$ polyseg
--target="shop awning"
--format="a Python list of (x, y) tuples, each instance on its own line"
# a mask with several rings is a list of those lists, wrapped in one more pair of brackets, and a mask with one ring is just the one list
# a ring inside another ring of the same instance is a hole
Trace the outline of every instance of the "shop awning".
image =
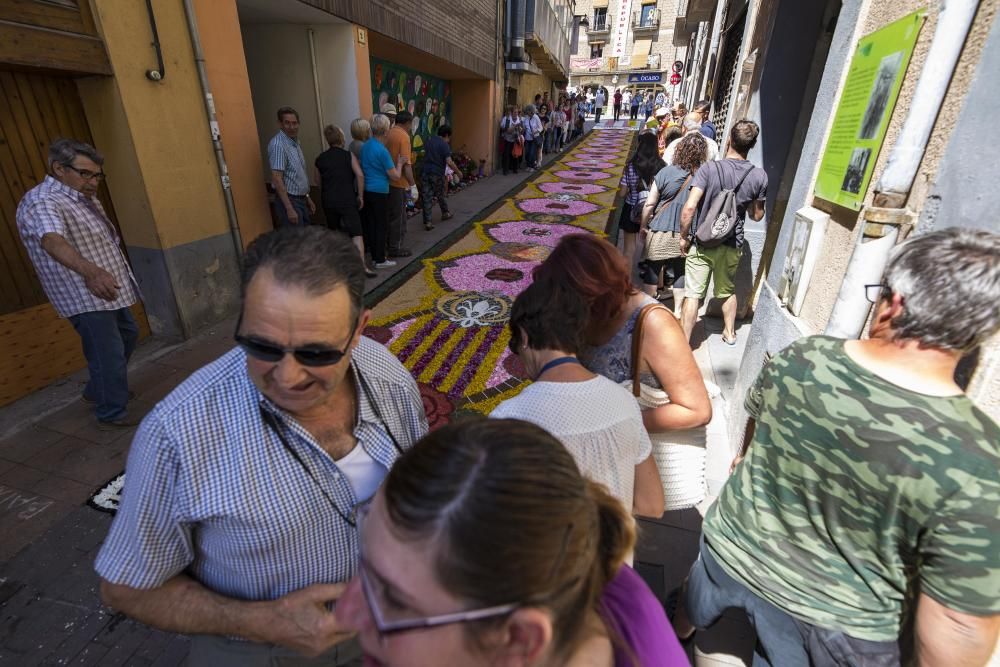
[(647, 66), (648, 58), (651, 48), (652, 40), (648, 39), (643, 39), (639, 40), (635, 40), (631, 58), (631, 68), (642, 68)]
[(592, 5), (593, 8), (603, 8), (607, 7), (609, 3), (608, 0), (593, 0)]

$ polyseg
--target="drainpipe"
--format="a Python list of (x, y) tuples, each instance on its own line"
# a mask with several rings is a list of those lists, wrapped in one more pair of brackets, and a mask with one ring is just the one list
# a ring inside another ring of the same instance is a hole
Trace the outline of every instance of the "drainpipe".
[[(723, 20), (728, 0), (717, 0), (715, 13), (712, 24), (712, 34), (710, 44), (709, 53), (705, 61), (704, 73), (701, 80), (697, 97), (702, 100), (706, 97), (708, 82), (711, 77), (714, 81), (714, 72), (717, 68), (717, 59), (720, 41), (723, 28)], [(714, 98), (714, 89), (711, 97)]]
[(524, 55), (526, 16), (526, 0), (509, 0), (512, 5), (513, 21), (512, 38), (510, 44), (509, 60), (513, 62), (524, 62)]
[(222, 188), (226, 205), (228, 220), (237, 260), (243, 256), (243, 244), (239, 227), (236, 209), (232, 193), (230, 179), (221, 140), (221, 136), (215, 110), (214, 99), (209, 86), (194, 7), (191, 0), (183, 0), (187, 23), (206, 112), (208, 117), (214, 151), (221, 179)]
[(865, 297), (863, 285), (880, 282), (891, 252), (900, 236), (909, 231), (913, 215), (906, 204), (929, 138), (979, 4), (978, 0), (945, 0), (938, 18), (936, 29), (899, 138), (894, 144), (886, 167), (875, 188), (874, 206), (865, 208), (862, 217), (863, 228), (851, 257), (847, 271), (825, 333), (829, 335), (844, 338), (858, 338), (869, 315), (870, 305)]

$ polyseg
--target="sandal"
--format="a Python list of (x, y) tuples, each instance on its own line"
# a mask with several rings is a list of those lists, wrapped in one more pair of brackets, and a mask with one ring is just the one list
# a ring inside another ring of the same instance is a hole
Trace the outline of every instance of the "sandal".
[(730, 346), (735, 346), (737, 342), (737, 341), (736, 337), (729, 339), (728, 340), (724, 334), (721, 337), (723, 342), (727, 345)]

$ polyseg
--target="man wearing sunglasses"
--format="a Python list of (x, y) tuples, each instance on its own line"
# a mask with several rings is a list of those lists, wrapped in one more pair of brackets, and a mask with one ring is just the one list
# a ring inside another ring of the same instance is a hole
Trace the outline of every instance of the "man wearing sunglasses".
[(258, 237), (245, 252), (242, 282), (243, 306), (235, 334), (238, 347), (196, 373), (150, 412), (140, 428), (130, 451), (123, 501), (95, 566), (102, 579), (102, 596), (110, 606), (160, 629), (194, 635), (189, 665), (352, 665), (360, 656), (359, 649), (338, 626), (331, 609), (358, 565), (357, 505), (371, 498), (397, 457), (428, 431), (421, 398), (413, 377), (385, 347), (361, 335), (371, 315), (362, 302), (365, 279), (363, 263), (348, 237), (320, 226), (289, 226)]
[(48, 159), (49, 173), (42, 182), (25, 194), (17, 209), (16, 216), (19, 233), (45, 293), (58, 314), (69, 320), (82, 339), (83, 351), (88, 363), (89, 380), (83, 393), (83, 400), (95, 404), (95, 415), (102, 430), (128, 429), (139, 422), (125, 413), (128, 400), (127, 363), (138, 341), (138, 329), (129, 308), (139, 300), (139, 288), (121, 248), (121, 239), (96, 196), (104, 176), (102, 155), (91, 145), (70, 139), (59, 139), (50, 145)]

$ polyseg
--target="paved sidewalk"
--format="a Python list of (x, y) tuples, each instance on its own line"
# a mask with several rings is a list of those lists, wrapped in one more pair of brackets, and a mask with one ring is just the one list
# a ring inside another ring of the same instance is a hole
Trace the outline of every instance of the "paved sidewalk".
[[(87, 375), (85, 370), (0, 410), (0, 665), (30, 666), (40, 664), (169, 666), (182, 664), (188, 649), (187, 638), (157, 631), (101, 608), (93, 562), (111, 523), (111, 515), (84, 505), (97, 489), (123, 470), (134, 430), (107, 432), (98, 429), (90, 407), (79, 398)], [(178, 345), (155, 340), (143, 342), (130, 365), (130, 387), (137, 395), (129, 410), (142, 416), (193, 372), (231, 348), (235, 316)], [(395, 271), (383, 271), (367, 285), (369, 293), (393, 288), (385, 283), (419, 261), (422, 254), (465, 226), (474, 216), (536, 173), (523, 169), (518, 175), (488, 177), (448, 197), (453, 219), (441, 223), (439, 208), (434, 209), (435, 231), (425, 232), (420, 214), (408, 218), (407, 244), (414, 256), (400, 259)], [(557, 156), (546, 155), (545, 163)]]

